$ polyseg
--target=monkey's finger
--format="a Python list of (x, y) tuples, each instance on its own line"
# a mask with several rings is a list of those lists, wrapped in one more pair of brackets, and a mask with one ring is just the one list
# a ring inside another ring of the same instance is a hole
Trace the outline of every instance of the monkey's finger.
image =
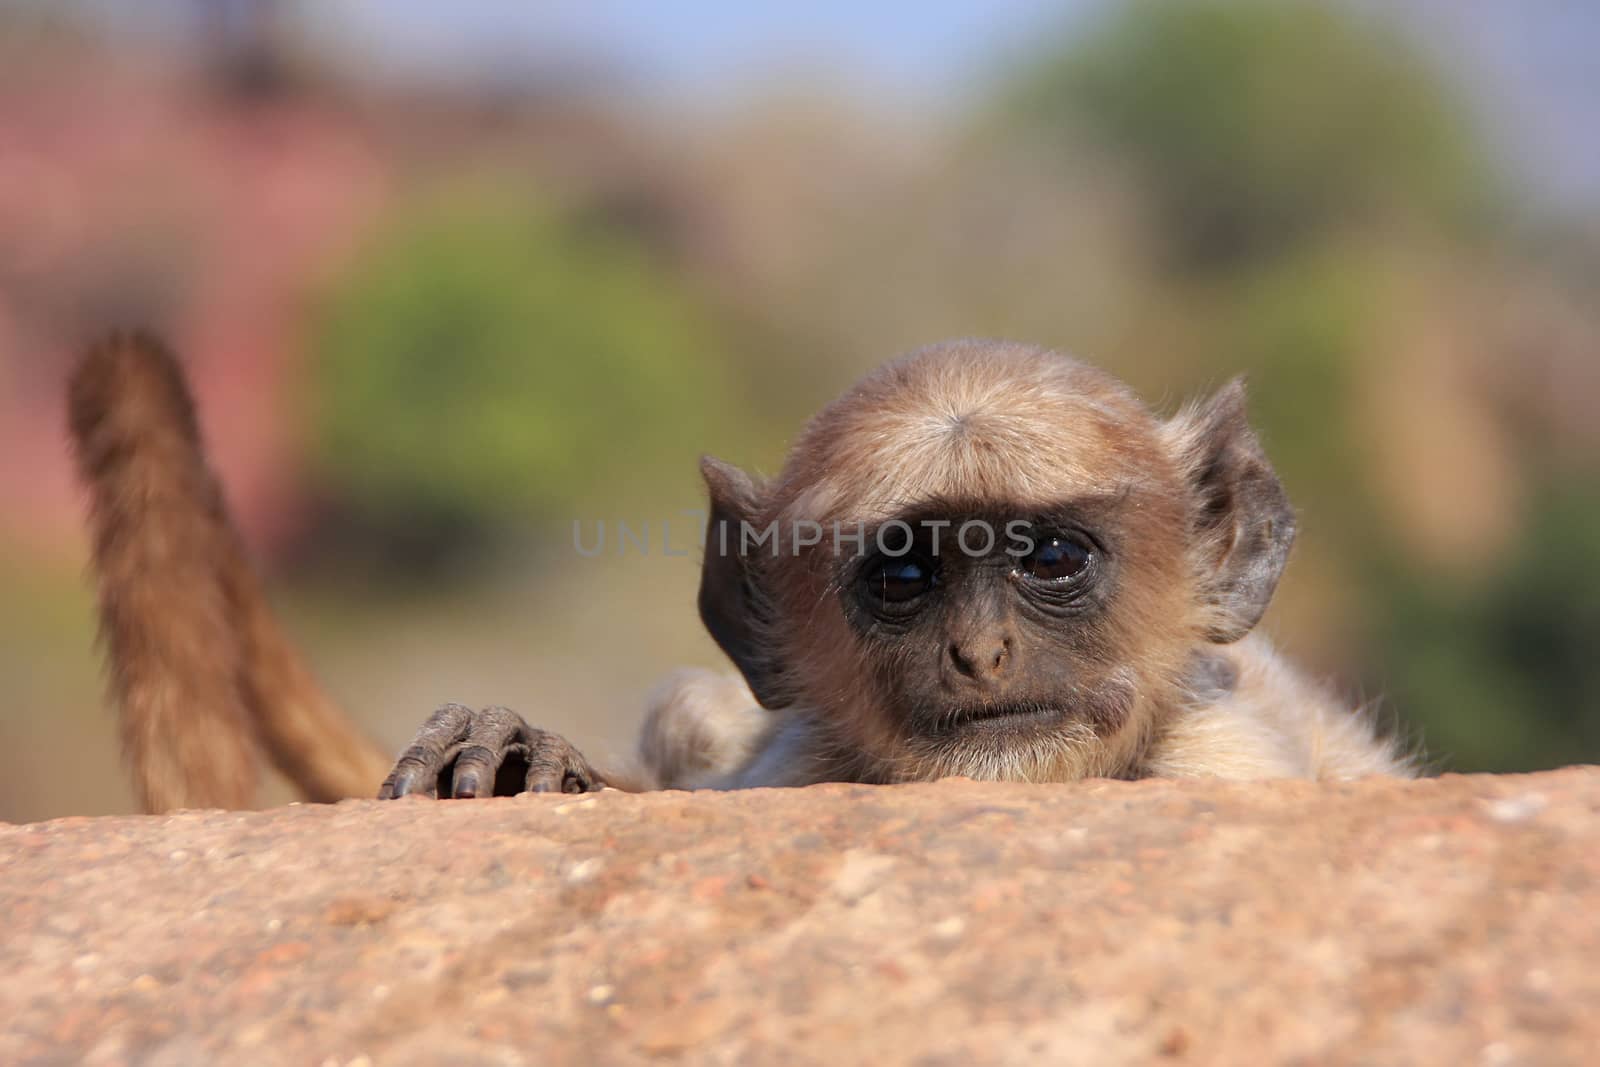
[(460, 799), (474, 798), (483, 794), (493, 795), (497, 771), (511, 749), (530, 729), (520, 715), (504, 707), (488, 707), (477, 713), (457, 757), (451, 787), (451, 796)]
[(473, 714), (471, 709), (459, 704), (446, 704), (434, 712), (419, 730), (382, 785), (378, 799), (392, 799), (411, 794), (432, 795), (436, 792), (438, 777), (465, 737), (472, 722)]
[(603, 786), (601, 779), (580, 753), (560, 736), (539, 731), (529, 745), (528, 764), (525, 787), (528, 792), (552, 792), (581, 793), (597, 790)]

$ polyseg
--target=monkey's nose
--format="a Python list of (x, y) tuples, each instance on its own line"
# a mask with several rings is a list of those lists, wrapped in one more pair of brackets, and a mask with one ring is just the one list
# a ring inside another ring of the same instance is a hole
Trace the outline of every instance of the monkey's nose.
[(974, 681), (986, 682), (998, 679), (1004, 672), (1011, 657), (1011, 638), (1007, 636), (951, 641), (948, 647), (948, 653), (951, 663), (958, 674)]

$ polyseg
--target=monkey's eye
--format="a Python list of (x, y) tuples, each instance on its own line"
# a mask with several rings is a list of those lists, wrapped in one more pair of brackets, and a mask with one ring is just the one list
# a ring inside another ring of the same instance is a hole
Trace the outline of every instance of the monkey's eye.
[(1018, 569), (1021, 574), (1031, 579), (1044, 582), (1065, 583), (1083, 573), (1092, 559), (1092, 553), (1089, 547), (1077, 538), (1066, 536), (1052, 536), (1039, 541), (1033, 553), (1021, 562)]
[(883, 604), (906, 604), (928, 592), (936, 583), (936, 570), (933, 562), (912, 555), (897, 557), (881, 557), (866, 568), (862, 575), (863, 591), (872, 599)]

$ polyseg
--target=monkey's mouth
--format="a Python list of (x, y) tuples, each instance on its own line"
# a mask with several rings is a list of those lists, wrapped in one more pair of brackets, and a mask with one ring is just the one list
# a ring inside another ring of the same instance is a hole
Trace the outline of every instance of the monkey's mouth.
[(956, 708), (941, 717), (943, 728), (948, 730), (1006, 728), (1052, 722), (1061, 716), (1063, 710), (1054, 705), (1037, 702), (1008, 702), (964, 706)]

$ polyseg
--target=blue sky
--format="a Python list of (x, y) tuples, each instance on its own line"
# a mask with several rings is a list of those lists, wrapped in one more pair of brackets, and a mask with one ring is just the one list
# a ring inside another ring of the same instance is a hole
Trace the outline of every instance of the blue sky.
[(333, 31), (390, 62), (437, 67), (604, 61), (610, 70), (656, 90), (689, 97), (711, 96), (733, 84), (747, 83), (792, 66), (813, 70), (834, 65), (854, 78), (915, 100), (930, 100), (979, 76), (996, 57), (1041, 31), (1081, 17), (1097, 0), (991, 0), (987, 3), (868, 3), (822, 0), (801, 4), (730, 3), (707, 0), (650, 3), (639, 0), (509, 3), (498, 0), (459, 0), (448, 5), (421, 0), (328, 0), (315, 8)]
[[(802, 4), (684, 0), (285, 0), (311, 20), (323, 40), (399, 71), (522, 76), (548, 69), (570, 74), (590, 68), (627, 88), (670, 102), (728, 104), (747, 86), (789, 71), (839, 73), (844, 85), (872, 90), (880, 102), (929, 107), (959, 96), (994, 70), (1007, 53), (1060, 26), (1069, 26), (1118, 0), (1002, 0), (912, 3), (817, 0)], [(1350, 6), (1393, 19), (1457, 78), (1531, 186), (1574, 205), (1600, 206), (1600, 0), (1342, 0)], [(76, 0), (108, 21), (133, 30), (178, 23), (201, 9), (245, 0)]]

